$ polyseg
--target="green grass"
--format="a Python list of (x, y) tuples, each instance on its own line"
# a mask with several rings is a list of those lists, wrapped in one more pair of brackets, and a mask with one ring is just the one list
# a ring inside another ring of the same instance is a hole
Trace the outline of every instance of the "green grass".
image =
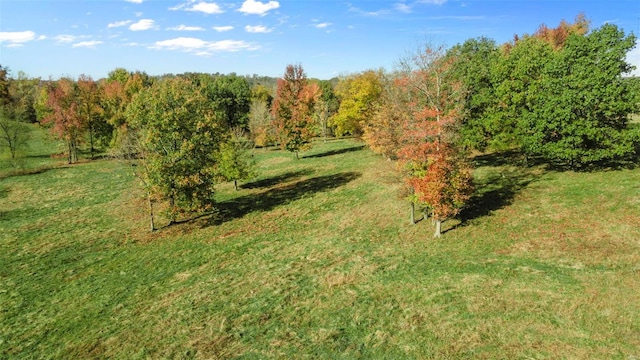
[(409, 225), (409, 206), (401, 197), (401, 184), (393, 173), (394, 166), (351, 139), (318, 143), (297, 162), (291, 153), (261, 149), (256, 151), (260, 177), (243, 185), (236, 193), (231, 183), (218, 186), (219, 213), (169, 227), (148, 233), (144, 202), (127, 167), (107, 160), (89, 162), (26, 176), (11, 176), (0, 180), (0, 306), (0, 358), (470, 358), (639, 358), (640, 354), (640, 170), (576, 173), (513, 166), (506, 156), (477, 157), (477, 193), (461, 218), (444, 223), (445, 236), (433, 240), (430, 220)]
[(30, 124), (30, 138), (26, 146), (19, 148), (16, 158), (11, 158), (10, 154), (8, 149), (0, 147), (0, 179), (15, 175), (26, 175), (41, 172), (64, 164), (66, 159), (63, 155), (65, 148), (63, 142), (55, 140), (50, 136), (48, 130), (38, 125)]

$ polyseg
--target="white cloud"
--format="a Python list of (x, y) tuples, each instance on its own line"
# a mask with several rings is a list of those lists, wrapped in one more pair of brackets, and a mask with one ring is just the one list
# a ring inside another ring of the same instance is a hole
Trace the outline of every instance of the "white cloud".
[(229, 31), (234, 29), (234, 27), (232, 26), (217, 26), (212, 28), (218, 32), (224, 32)]
[(418, 0), (417, 3), (429, 4), (434, 5), (441, 5), (447, 2), (447, 0)]
[(125, 20), (123, 21), (118, 21), (111, 23), (108, 24), (107, 27), (110, 28), (120, 27), (128, 25), (132, 23), (132, 21), (130, 20)]
[(272, 29), (268, 29), (268, 28), (262, 25), (253, 26), (247, 25), (246, 27), (245, 25), (245, 30), (250, 33), (268, 33), (272, 31)]
[(101, 41), (97, 41), (93, 40), (95, 41), (85, 41), (73, 44), (72, 47), (76, 48), (79, 47), (96, 47), (94, 46), (104, 43)]
[(150, 19), (142, 19), (137, 22), (132, 24), (129, 26), (129, 30), (134, 31), (142, 31), (151, 29), (155, 27), (155, 23), (154, 20)]
[(159, 41), (154, 44), (153, 48), (158, 49), (166, 49), (170, 50), (183, 49), (183, 50), (190, 49), (198, 49), (206, 47), (207, 42), (203, 40), (195, 38), (180, 37), (174, 39)]
[(184, 31), (204, 31), (205, 29), (201, 27), (197, 26), (187, 26), (182, 24), (177, 26), (168, 28), (165, 30)]
[(228, 40), (217, 41), (211, 42), (196, 38), (184, 37), (181, 37), (157, 42), (150, 48), (161, 50), (180, 50), (182, 51), (202, 54), (214, 51), (220, 51), (233, 52), (243, 50), (255, 50), (259, 48), (259, 46), (245, 42), (246, 41)]
[(36, 39), (39, 41), (44, 40), (48, 38), (46, 35), (41, 35)]
[(140, 17), (144, 14), (141, 12), (136, 12), (135, 15), (136, 17)]
[(187, 2), (170, 8), (168, 10), (182, 10), (187, 11), (202, 12), (206, 14), (219, 14), (224, 12), (218, 4), (214, 3), (210, 3), (205, 1), (201, 1), (197, 2), (195, 0), (191, 0)]
[(199, 11), (208, 14), (219, 14), (224, 12), (220, 7), (220, 6), (215, 3), (200, 2), (185, 10), (190, 11)]
[(4, 42), (4, 41), (8, 42), (12, 45), (21, 44), (25, 42), (31, 41), (35, 39), (35, 32), (31, 31), (22, 31), (20, 32), (0, 32), (0, 42)]
[(349, 11), (357, 13), (364, 16), (370, 16), (375, 17), (389, 14), (391, 12), (388, 10), (368, 11), (366, 11), (354, 6), (350, 3), (347, 3)]
[(396, 4), (395, 5), (395, 9), (401, 12), (406, 13), (411, 13), (412, 11), (412, 7), (404, 3), (398, 3)]
[(238, 11), (242, 12), (246, 14), (251, 14), (263, 16), (267, 14), (271, 10), (279, 8), (280, 6), (279, 2), (275, 1), (270, 1), (263, 3), (259, 1), (251, 0), (245, 0), (241, 7)]
[(332, 23), (327, 22), (323, 23), (320, 23), (315, 25), (316, 28), (321, 29), (329, 27), (329, 26), (333, 24)]
[(142, 0), (125, 0), (125, 1), (133, 3), (141, 4), (144, 1)]
[(59, 43), (70, 43), (76, 40), (76, 37), (72, 35), (63, 34), (61, 35), (57, 35), (54, 39)]

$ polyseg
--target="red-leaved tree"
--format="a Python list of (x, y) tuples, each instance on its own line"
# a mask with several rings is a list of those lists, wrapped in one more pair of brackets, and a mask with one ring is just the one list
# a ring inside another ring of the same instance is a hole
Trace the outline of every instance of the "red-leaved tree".
[(66, 78), (62, 78), (55, 83), (51, 85), (48, 89), (46, 106), (49, 110), (47, 114), (43, 119), (44, 124), (51, 124), (51, 130), (54, 135), (61, 139), (65, 140), (68, 150), (68, 163), (72, 163), (78, 161), (78, 154), (77, 150), (84, 126), (80, 112), (80, 107), (77, 100), (78, 96), (77, 85), (72, 79)]
[(272, 110), (274, 118), (274, 126), (276, 130), (276, 135), (282, 148), (295, 153), (297, 159), (299, 151), (310, 148), (311, 140), (314, 135), (313, 127), (314, 123), (312, 118), (314, 102), (320, 94), (318, 85), (309, 86), (306, 75), (301, 65), (288, 65), (283, 78), (277, 80), (277, 91)]
[(457, 143), (457, 130), (459, 123), (461, 107), (461, 86), (450, 75), (454, 59), (444, 57), (444, 47), (428, 48), (401, 62), (401, 71), (396, 81), (396, 85), (401, 91), (408, 114), (403, 120), (401, 145), (398, 154), (404, 169), (406, 181), (413, 191), (413, 201), (428, 206), (436, 226), (434, 237), (439, 237), (441, 233), (441, 222), (457, 214), (469, 198), (472, 191), (471, 168), (464, 151)]

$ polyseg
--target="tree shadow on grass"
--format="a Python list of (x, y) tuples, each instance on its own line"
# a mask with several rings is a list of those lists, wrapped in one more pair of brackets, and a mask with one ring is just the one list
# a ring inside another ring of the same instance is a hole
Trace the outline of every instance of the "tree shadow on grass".
[(332, 150), (327, 152), (316, 154), (302, 156), (302, 158), (319, 158), (324, 157), (341, 154), (345, 153), (358, 151), (363, 150), (365, 146), (362, 145), (358, 146), (336, 150)]
[(288, 185), (271, 189), (260, 193), (243, 196), (218, 203), (217, 205), (218, 213), (208, 218), (204, 226), (218, 225), (225, 222), (242, 217), (251, 213), (262, 211), (269, 211), (279, 206), (287, 204), (306, 196), (340, 187), (360, 177), (363, 174), (356, 172), (346, 172), (337, 174), (321, 176), (299, 181)]
[(307, 168), (303, 170), (295, 171), (285, 173), (277, 176), (259, 180), (244, 184), (239, 187), (245, 189), (253, 189), (266, 188), (274, 186), (294, 179), (303, 176), (309, 175), (313, 172)]
[(0, 180), (12, 177), (21, 176), (25, 176), (41, 174), (49, 171), (54, 170), (63, 169), (69, 167), (68, 165), (58, 165), (54, 166), (44, 166), (35, 168), (19, 169), (14, 169), (0, 174)]
[(535, 173), (532, 168), (519, 168), (512, 171), (497, 171), (488, 176), (480, 183), (475, 184), (476, 189), (474, 193), (464, 209), (460, 213), (459, 218), (461, 222), (459, 226), (464, 226), (473, 220), (489, 215), (493, 212), (506, 207), (512, 204), (516, 195), (538, 179), (540, 175)]
[(467, 225), (474, 220), (483, 217), (488, 216), (493, 212), (511, 205), (518, 193), (540, 178), (542, 173), (539, 167), (528, 167), (523, 165), (523, 157), (517, 150), (505, 152), (481, 155), (474, 158), (475, 167), (500, 167), (480, 180), (475, 181), (475, 191), (465, 207), (457, 217), (462, 221), (447, 232), (458, 227)]
[(473, 163), (476, 168), (480, 167), (489, 166), (504, 166), (509, 165), (516, 166), (525, 165), (525, 158), (523, 154), (517, 149), (504, 151), (486, 154), (478, 155), (473, 158)]

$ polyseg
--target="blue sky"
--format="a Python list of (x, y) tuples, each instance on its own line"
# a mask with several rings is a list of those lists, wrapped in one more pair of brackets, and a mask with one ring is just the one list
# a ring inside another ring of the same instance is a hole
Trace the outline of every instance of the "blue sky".
[[(640, 33), (640, 0), (537, 1), (533, 0), (424, 0), (368, 1), (210, 0), (1, 0), (0, 5), (0, 65), (9, 67), (14, 75), (20, 70), (34, 77), (76, 77), (84, 73), (98, 79), (117, 67), (145, 71), (151, 75), (188, 72), (229, 73), (281, 76), (287, 64), (300, 63), (309, 76), (323, 79), (381, 67), (392, 69), (397, 60), (426, 42), (451, 46), (470, 38), (485, 36), (502, 43), (511, 39), (514, 34), (532, 33), (543, 23), (554, 27), (563, 19), (571, 21), (582, 11), (591, 21), (593, 29), (608, 22), (616, 24), (627, 32)], [(629, 54), (628, 61), (640, 67), (640, 48)]]

